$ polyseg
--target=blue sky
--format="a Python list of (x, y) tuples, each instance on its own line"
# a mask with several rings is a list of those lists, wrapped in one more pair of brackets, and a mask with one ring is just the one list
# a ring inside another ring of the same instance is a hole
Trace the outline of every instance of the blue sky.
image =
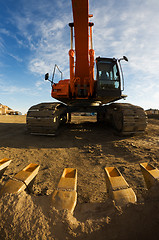
[[(15, 110), (26, 113), (29, 107), (40, 102), (44, 102), (53, 101), (50, 95), (51, 89), (49, 82), (44, 81), (44, 74), (48, 71), (51, 75), (55, 62), (63, 72), (65, 78), (69, 78), (69, 64), (68, 51), (70, 47), (70, 31), (68, 23), (72, 21), (72, 17), (71, 0), (46, 0), (48, 1), (40, 0), (36, 1), (32, 0), (0, 0), (0, 84), (1, 88), (0, 95), (0, 103), (7, 105)], [(128, 95), (126, 102), (141, 106), (145, 109), (152, 108), (159, 108), (158, 99), (159, 101), (159, 0), (90, 0), (90, 11), (94, 16), (92, 20), (95, 23), (93, 31), (93, 43), (96, 56), (111, 57), (119, 58), (124, 55), (128, 56), (129, 62), (123, 62), (123, 68), (125, 79), (125, 89), (124, 94)], [(56, 81), (60, 80), (60, 75), (56, 75)]]

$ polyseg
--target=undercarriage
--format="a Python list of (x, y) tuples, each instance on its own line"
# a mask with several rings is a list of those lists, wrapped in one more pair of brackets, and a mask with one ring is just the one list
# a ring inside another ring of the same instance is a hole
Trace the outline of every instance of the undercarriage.
[(28, 110), (27, 117), (27, 128), (28, 132), (32, 134), (43, 135), (57, 135), (60, 125), (71, 121), (71, 113), (76, 112), (88, 112), (97, 113), (97, 122), (102, 122), (105, 124), (109, 124), (114, 129), (116, 133), (125, 136), (127, 136), (144, 132), (147, 125), (147, 117), (145, 111), (140, 107), (132, 105), (133, 104), (114, 103), (107, 105), (94, 104), (88, 105), (66, 105), (62, 103), (56, 102), (50, 103), (41, 103), (33, 106)]
[(67, 114), (65, 105), (58, 102), (53, 102), (51, 103), (42, 103), (32, 106), (28, 111), (26, 121), (27, 125), (27, 129), (29, 133), (39, 135), (54, 135), (56, 134), (58, 129), (61, 124), (61, 123), (65, 123), (67, 120)]

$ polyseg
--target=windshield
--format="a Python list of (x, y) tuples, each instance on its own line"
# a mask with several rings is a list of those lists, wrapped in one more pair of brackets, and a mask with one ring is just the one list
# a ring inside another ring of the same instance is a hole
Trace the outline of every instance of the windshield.
[(102, 89), (108, 89), (106, 88), (114, 89), (118, 89), (119, 87), (120, 80), (119, 77), (119, 72), (117, 66), (116, 61), (109, 60), (106, 60), (98, 62), (97, 71), (97, 76), (99, 87)]

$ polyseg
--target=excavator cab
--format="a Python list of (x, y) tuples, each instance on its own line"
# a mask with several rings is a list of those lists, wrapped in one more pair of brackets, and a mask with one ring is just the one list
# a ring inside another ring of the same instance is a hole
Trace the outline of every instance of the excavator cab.
[(97, 77), (96, 75), (97, 83), (97, 96), (99, 99), (106, 98), (107, 103), (108, 102), (115, 98), (120, 98), (121, 96), (121, 80), (117, 59), (113, 58), (102, 58), (98, 57), (97, 59), (96, 57)]

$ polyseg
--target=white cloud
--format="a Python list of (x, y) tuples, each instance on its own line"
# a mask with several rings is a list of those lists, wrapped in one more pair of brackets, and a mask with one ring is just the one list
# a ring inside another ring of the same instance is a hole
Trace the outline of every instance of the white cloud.
[[(148, 102), (154, 104), (158, 97), (159, 87), (157, 84), (159, 73), (159, 46), (158, 42), (159, 34), (159, 17), (158, 13), (159, 5), (159, 0), (135, 0), (131, 1), (103, 0), (92, 0), (90, 2), (91, 12), (95, 17), (91, 20), (95, 22), (93, 37), (94, 37), (94, 45), (96, 56), (115, 57), (119, 57), (126, 55), (129, 59), (129, 63), (125, 63), (123, 66), (125, 74), (126, 83), (125, 83), (127, 94), (131, 97), (127, 98), (133, 102), (141, 104), (145, 107)], [(29, 70), (33, 73), (40, 76), (53, 71), (54, 64), (57, 64), (64, 73), (65, 78), (69, 77), (69, 60), (68, 53), (70, 45), (70, 37), (69, 28), (67, 24), (72, 21), (71, 4), (71, 0), (67, 1), (61, 0), (52, 5), (52, 1), (47, 1), (45, 4), (42, 0), (38, 0), (38, 4), (28, 0), (27, 2), (23, 0), (23, 8), (21, 12), (12, 14), (12, 23), (16, 24), (20, 35), (24, 37), (22, 41), (16, 36), (17, 41), (21, 45), (28, 47), (31, 52), (28, 65)], [(35, 87), (39, 89), (45, 85), (41, 79), (35, 82)], [(0, 38), (0, 48), (3, 48), (3, 42)], [(10, 34), (4, 29), (1, 31), (5, 34)], [(151, 99), (147, 100), (148, 93)], [(29, 6), (31, 2), (31, 8)]]
[(22, 61), (24, 60), (19, 57), (11, 53), (8, 54), (17, 61), (20, 62), (24, 62)]
[[(69, 61), (68, 52), (70, 44), (69, 41), (70, 40), (68, 22), (71, 22), (72, 16), (68, 14), (68, 11), (66, 11), (65, 6), (67, 8), (69, 4), (64, 1), (58, 2), (55, 8), (51, 1), (48, 1), (45, 6), (42, 0), (39, 4), (34, 6), (32, 2), (32, 8), (28, 8), (28, 3), (24, 2), (24, 9), (23, 16), (21, 13), (17, 13), (12, 16), (12, 23), (16, 24), (20, 34), (26, 39), (27, 43), (22, 43), (27, 47), (29, 47), (32, 53), (29, 60), (28, 67), (31, 72), (37, 74), (44, 75), (46, 71), (51, 73), (55, 64), (57, 64), (62, 70), (62, 71), (66, 69), (66, 77), (68, 77), (68, 65)], [(37, 11), (37, 16), (34, 15), (34, 11)], [(63, 7), (61, 9), (61, 3)], [(46, 13), (46, 16), (43, 14)]]
[(45, 84), (44, 80), (37, 80), (35, 84), (36, 88), (36, 89), (41, 90), (43, 89), (43, 87)]
[(8, 30), (4, 28), (0, 28), (0, 32), (1, 34), (10, 35), (9, 31)]
[[(142, 104), (145, 109), (148, 103), (156, 106), (156, 99), (159, 98), (159, 87), (157, 83), (159, 74), (159, 46), (158, 42), (159, 34), (159, 24), (158, 26), (159, 18), (158, 12), (159, 2), (156, 0), (149, 0), (137, 2), (137, 0), (131, 1), (127, 1), (122, 7), (122, 2), (112, 1), (107, 4), (103, 0), (99, 1), (100, 12), (98, 8), (94, 9), (94, 19), (95, 23), (94, 30), (94, 43), (96, 54), (97, 56), (116, 57), (120, 57), (125, 54), (129, 59), (128, 63), (124, 64), (124, 68), (126, 83), (126, 92), (129, 96), (128, 101), (129, 99), (138, 104)], [(106, 18), (102, 17), (106, 15)]]
[(17, 94), (23, 93), (30, 92), (30, 89), (28, 88), (21, 87), (10, 85), (9, 84), (4, 82), (5, 81), (0, 81), (1, 93), (1, 95), (8, 95), (15, 94), (19, 93)]
[(2, 37), (0, 37), (0, 53), (1, 51), (0, 55), (4, 49), (4, 42)]

